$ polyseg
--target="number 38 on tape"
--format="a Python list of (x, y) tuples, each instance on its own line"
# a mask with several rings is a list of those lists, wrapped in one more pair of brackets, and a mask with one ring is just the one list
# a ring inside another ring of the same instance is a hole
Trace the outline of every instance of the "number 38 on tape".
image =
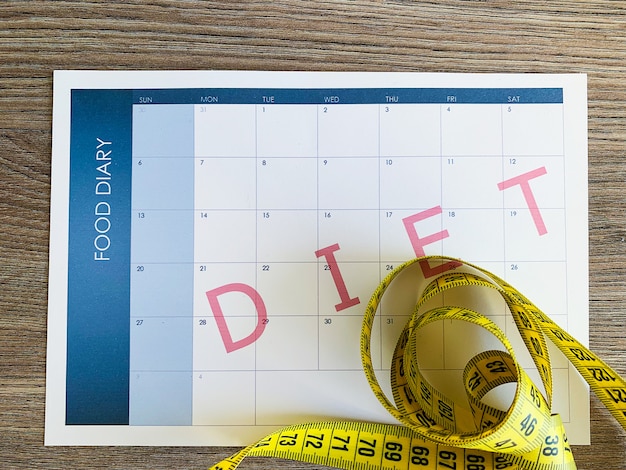
[[(606, 364), (549, 318), (512, 286), (496, 276), (472, 264), (444, 257), (425, 257), (412, 260), (393, 270), (374, 291), (365, 311), (361, 334), (361, 356), (365, 374), (373, 392), (386, 409), (399, 421), (398, 425), (337, 421), (297, 424), (274, 432), (214, 466), (210, 470), (233, 470), (248, 456), (268, 456), (295, 460), (344, 469), (436, 470), (568, 470), (576, 468), (559, 414), (551, 414), (552, 376), (546, 337), (565, 355), (620, 424), (626, 430), (626, 382)], [(467, 404), (458, 404), (428, 382), (418, 364), (418, 335), (427, 325), (444, 320), (462, 321), (480, 326), (496, 337), (506, 350), (485, 350), (470, 359), (463, 372), (463, 383), (467, 396)], [(420, 288), (412, 315), (398, 338), (391, 365), (391, 386), (393, 402), (386, 396), (376, 378), (370, 352), (371, 331), (383, 296), (394, 280), (424, 262), (453, 270), (444, 271), (432, 281), (424, 279), (414, 284)], [(449, 290), (469, 287), (490, 289), (503, 299), (536, 366), (543, 385), (544, 395), (519, 365), (509, 341), (497, 325), (482, 314), (461, 306), (437, 306), (436, 297)], [(511, 406), (505, 411), (489, 405), (483, 398), (494, 388), (506, 383), (517, 383)], [(467, 423), (461, 416), (470, 416), (473, 422)]]

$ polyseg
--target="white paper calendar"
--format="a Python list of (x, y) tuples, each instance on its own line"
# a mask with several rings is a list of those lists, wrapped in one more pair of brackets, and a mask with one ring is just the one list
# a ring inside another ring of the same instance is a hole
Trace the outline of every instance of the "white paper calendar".
[[(585, 344), (588, 336), (586, 77), (582, 75), (516, 75), (369, 73), (196, 72), (70, 72), (55, 72), (46, 413), (46, 443), (52, 445), (246, 445), (281, 426), (313, 420), (344, 419), (393, 422), (368, 388), (359, 357), (360, 324), (369, 296), (389, 271), (412, 257), (437, 254), (461, 258), (492, 271), (519, 289), (552, 318)], [(561, 413), (571, 444), (589, 443), (589, 405), (586, 384), (554, 349), (555, 411)], [(452, 326), (427, 342), (431, 375), (443, 383), (458, 380), (466, 331)], [(382, 309), (375, 328), (374, 365), (381, 377), (387, 375), (397, 334), (411, 312), (390, 301)], [(521, 349), (512, 320), (496, 310), (491, 317)], [(522, 356), (522, 364), (539, 383), (532, 361)]]

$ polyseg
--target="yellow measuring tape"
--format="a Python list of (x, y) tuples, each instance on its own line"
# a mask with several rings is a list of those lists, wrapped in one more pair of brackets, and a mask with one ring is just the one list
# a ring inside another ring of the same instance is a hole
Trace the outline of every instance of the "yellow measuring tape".
[[(620, 424), (626, 430), (626, 382), (611, 368), (555, 323), (512, 286), (483, 268), (451, 258), (430, 256), (412, 260), (396, 268), (378, 286), (366, 307), (361, 334), (361, 354), (364, 371), (373, 392), (382, 404), (402, 425), (393, 425), (345, 421), (308, 423), (289, 426), (270, 434), (214, 466), (209, 470), (233, 470), (248, 456), (277, 457), (344, 469), (437, 470), (567, 470), (576, 468), (559, 415), (551, 413), (552, 377), (546, 337), (565, 355)], [(478, 354), (469, 360), (463, 372), (463, 382), (467, 396), (467, 404), (461, 406), (429, 383), (419, 367), (418, 348), (420, 330), (431, 323), (445, 320), (463, 321), (480, 326), (496, 337), (506, 350), (489, 350)], [(397, 342), (391, 366), (391, 386), (394, 404), (388, 399), (377, 380), (370, 353), (371, 333), (383, 295), (394, 279), (410, 267), (426, 263), (443, 267), (452, 261), (456, 267), (442, 273), (432, 281), (424, 280), (421, 292), (417, 289), (415, 307)], [(517, 362), (511, 344), (499, 327), (484, 315), (462, 306), (439, 306), (427, 309), (429, 301), (440, 300), (448, 290), (472, 286), (496, 290), (505, 302), (541, 377), (544, 393), (534, 384)], [(507, 412), (491, 406), (482, 400), (491, 390), (505, 383), (517, 383), (513, 400)], [(464, 412), (474, 420), (469, 426), (459, 418)]]

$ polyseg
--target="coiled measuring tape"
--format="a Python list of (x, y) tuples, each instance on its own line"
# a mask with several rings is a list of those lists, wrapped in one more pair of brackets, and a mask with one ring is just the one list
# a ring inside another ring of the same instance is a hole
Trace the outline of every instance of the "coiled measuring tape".
[[(626, 381), (605, 363), (555, 323), (516, 289), (492, 273), (469, 263), (447, 257), (429, 256), (411, 260), (393, 270), (375, 290), (366, 308), (361, 333), (361, 354), (364, 371), (373, 392), (382, 404), (401, 424), (396, 425), (343, 421), (318, 422), (293, 425), (274, 432), (214, 466), (209, 470), (233, 470), (248, 456), (277, 457), (344, 469), (435, 470), (570, 470), (576, 467), (559, 414), (551, 414), (552, 388), (551, 365), (545, 338), (553, 342), (578, 371), (601, 401), (622, 426), (626, 430)], [(463, 372), (463, 381), (474, 426), (461, 426), (461, 406), (429, 383), (420, 370), (418, 359), (418, 332), (428, 324), (446, 320), (462, 321), (480, 326), (496, 337), (506, 350), (489, 350), (471, 357)], [(412, 313), (398, 339), (391, 364), (391, 386), (394, 403), (385, 395), (376, 377), (370, 353), (371, 332), (383, 295), (394, 279), (414, 264), (431, 267), (435, 264), (440, 273), (434, 280), (425, 283)], [(544, 395), (518, 364), (510, 342), (498, 326), (482, 314), (461, 306), (440, 306), (425, 310), (427, 302), (453, 288), (473, 286), (496, 290), (505, 302), (543, 382)], [(497, 386), (508, 383), (518, 383), (509, 411), (503, 411), (487, 404), (481, 399)]]

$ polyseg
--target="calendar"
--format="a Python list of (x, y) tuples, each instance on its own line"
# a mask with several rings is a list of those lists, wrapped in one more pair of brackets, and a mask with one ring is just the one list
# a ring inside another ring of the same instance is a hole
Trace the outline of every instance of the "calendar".
[[(360, 328), (365, 307), (376, 286), (392, 269), (417, 256), (444, 255), (470, 261), (505, 279), (583, 343), (588, 337), (586, 76), (582, 75), (509, 75), (389, 73), (235, 72), (131, 72), (61, 71), (54, 75), (54, 103), (46, 412), (46, 445), (246, 445), (283, 425), (319, 420), (359, 420), (394, 423), (369, 389), (359, 357)], [(551, 348), (555, 389), (553, 411), (561, 414), (572, 444), (589, 443), (589, 404), (587, 386), (556, 348)], [(424, 338), (425, 366), (433, 380), (445, 385), (460, 382), (467, 344), (490, 339), (471, 339), (466, 326), (453, 323)], [(377, 375), (387, 378), (395, 343), (416, 296), (408, 282), (383, 304), (374, 329), (373, 360)], [(520, 350), (525, 349), (505, 308), (497, 307), (488, 313)], [(519, 353), (521, 363), (540, 384), (530, 356)], [(437, 270), (422, 265), (422, 277), (431, 278)]]

